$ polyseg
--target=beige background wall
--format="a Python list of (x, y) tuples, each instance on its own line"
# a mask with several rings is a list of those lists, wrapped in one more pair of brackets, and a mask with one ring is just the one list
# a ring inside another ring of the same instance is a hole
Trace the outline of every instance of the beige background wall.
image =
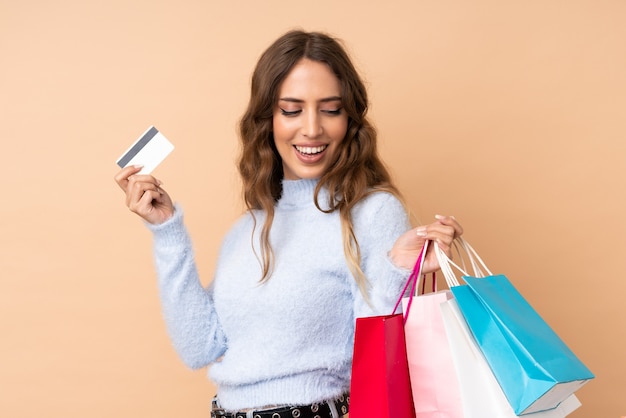
[(183, 0), (41, 1), (0, 1), (0, 120), (2, 203), (0, 207), (0, 417), (206, 417), (213, 390), (203, 371), (188, 371), (173, 353), (160, 316), (148, 232), (128, 210), (112, 178), (117, 169), (113, 161), (152, 123), (178, 147), (155, 173), (186, 210), (204, 280), (209, 282), (222, 235), (241, 210), (234, 162), (237, 151), (235, 125), (247, 101), (249, 76), (260, 52), (278, 35), (293, 27), (329, 31), (344, 39), (371, 88), (372, 115), (381, 133), (381, 149), (417, 218), (428, 223), (436, 213), (452, 214), (462, 221), (469, 239), (494, 271), (505, 273), (598, 377), (579, 392), (584, 407), (574, 417), (616, 417), (626, 414), (624, 275), (626, 117), (626, 2), (619, 0), (522, 1), (482, 0), (423, 0), (374, 2), (321, 0), (316, 2)]

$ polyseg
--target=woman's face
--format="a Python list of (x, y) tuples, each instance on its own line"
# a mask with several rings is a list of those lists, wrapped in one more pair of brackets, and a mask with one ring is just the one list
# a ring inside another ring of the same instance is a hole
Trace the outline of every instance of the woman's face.
[(324, 174), (335, 158), (339, 145), (346, 135), (348, 123), (348, 116), (343, 108), (340, 82), (327, 65), (320, 62), (302, 59), (290, 71), (280, 86), (278, 100), (273, 111), (273, 132), (275, 144), (283, 162), (284, 178), (288, 180), (319, 178)]

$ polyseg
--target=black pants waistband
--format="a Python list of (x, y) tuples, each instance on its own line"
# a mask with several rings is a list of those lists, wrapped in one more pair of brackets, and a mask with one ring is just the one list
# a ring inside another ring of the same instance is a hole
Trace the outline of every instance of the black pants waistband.
[(217, 399), (214, 399), (212, 405), (211, 418), (246, 418), (251, 415), (254, 418), (333, 418), (331, 406), (332, 403), (340, 417), (349, 412), (349, 393), (347, 393), (334, 400), (325, 401), (317, 404), (298, 406), (288, 406), (276, 408), (260, 410), (255, 410), (250, 413), (245, 411), (233, 412), (227, 412), (219, 406)]

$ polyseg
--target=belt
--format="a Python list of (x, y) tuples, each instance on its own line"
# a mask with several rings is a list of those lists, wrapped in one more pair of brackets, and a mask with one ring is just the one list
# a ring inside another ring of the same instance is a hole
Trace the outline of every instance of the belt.
[[(325, 401), (320, 403), (302, 406), (288, 406), (277, 408), (252, 411), (251, 416), (254, 418), (333, 418), (330, 404), (334, 404), (339, 415), (342, 416), (348, 413), (349, 405), (349, 393), (347, 393), (334, 400)], [(212, 405), (211, 418), (246, 418), (250, 416), (250, 413), (245, 411), (233, 412), (228, 412), (219, 407), (218, 400), (214, 399)]]

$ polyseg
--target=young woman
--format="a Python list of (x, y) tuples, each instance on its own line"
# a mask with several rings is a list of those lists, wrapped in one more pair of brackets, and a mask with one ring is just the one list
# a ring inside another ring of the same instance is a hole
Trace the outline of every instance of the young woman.
[[(440, 216), (431, 224), (412, 229), (398, 192), (377, 153), (375, 130), (366, 118), (368, 100), (365, 86), (340, 43), (326, 34), (291, 31), (279, 38), (263, 53), (253, 73), (250, 102), (240, 124), (241, 152), (239, 166), (247, 210), (224, 238), (214, 278), (209, 288), (203, 288), (197, 274), (191, 241), (183, 223), (183, 213), (153, 176), (137, 174), (142, 167), (126, 167), (114, 177), (126, 194), (126, 205), (145, 220), (154, 234), (156, 263), (164, 315), (173, 344), (184, 362), (193, 369), (211, 365), (210, 378), (219, 387), (213, 415), (231, 417), (340, 417), (347, 413), (355, 318), (390, 313), (425, 241), (435, 239), (446, 252), (463, 229), (453, 217)], [(427, 272), (439, 268), (435, 256), (429, 252), (424, 266)]]

